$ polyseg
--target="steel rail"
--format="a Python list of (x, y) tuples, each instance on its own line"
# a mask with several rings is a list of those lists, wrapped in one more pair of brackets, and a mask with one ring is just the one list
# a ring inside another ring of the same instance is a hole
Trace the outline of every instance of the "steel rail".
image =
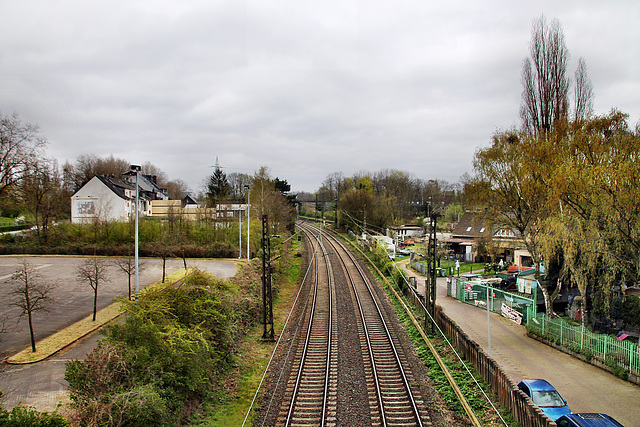
[(322, 394), (322, 400), (320, 420), (320, 425), (324, 426), (326, 419), (327, 399), (329, 384), (329, 376), (331, 355), (332, 325), (333, 321), (332, 316), (332, 303), (331, 290), (332, 286), (331, 277), (331, 270), (326, 251), (319, 235), (316, 236), (312, 231), (301, 226), (301, 230), (308, 236), (314, 236), (308, 240), (312, 243), (315, 262), (314, 286), (312, 303), (307, 330), (305, 337), (304, 347), (295, 382), (285, 424), (287, 426), (291, 425), (296, 405), (294, 404), (298, 395), (301, 385), (310, 345), (312, 340), (312, 332), (316, 318), (316, 305), (318, 297), (319, 273), (318, 258), (317, 254), (319, 250), (325, 261), (325, 265), (327, 273), (328, 317), (327, 321), (328, 331), (326, 345), (325, 367), (324, 384)]
[[(422, 327), (413, 314), (400, 295), (374, 263), (368, 257), (363, 251), (354, 246), (367, 260), (389, 286), (397, 300), (401, 303), (405, 311), (410, 317), (414, 325), (429, 348), (431, 352), (457, 397), (461, 405), (469, 417), (470, 421), (474, 427), (480, 427), (482, 425), (449, 370), (437, 351), (435, 347), (424, 331)], [(443, 337), (448, 341), (444, 333), (440, 330)], [(459, 360), (464, 364), (458, 355)], [(502, 416), (498, 413), (499, 416), (502, 420)], [(432, 320), (435, 325), (435, 319)], [(478, 388), (482, 391), (481, 387)]]
[[(341, 242), (333, 236), (320, 228), (313, 226), (321, 232), (329, 237), (331, 245), (337, 249), (336, 243), (348, 257), (356, 268), (367, 290), (385, 332), (387, 340), (392, 350), (398, 370), (400, 371), (402, 381), (411, 405), (412, 410), (418, 425), (422, 427), (423, 423), (416, 402), (395, 344), (390, 332), (386, 321), (369, 282), (357, 261), (353, 256)], [(346, 271), (356, 298), (364, 328), (373, 370), (383, 424), (385, 427), (387, 424), (384, 403), (375, 360), (366, 320), (359, 295), (352, 277), (343, 258), (339, 257)]]

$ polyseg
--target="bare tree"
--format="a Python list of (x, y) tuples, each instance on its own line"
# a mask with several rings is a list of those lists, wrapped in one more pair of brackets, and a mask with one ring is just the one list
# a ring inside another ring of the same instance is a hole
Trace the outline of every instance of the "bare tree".
[(106, 158), (100, 158), (92, 154), (90, 155), (81, 155), (76, 159), (73, 175), (74, 185), (75, 189), (79, 189), (86, 183), (95, 176), (100, 175), (114, 175), (118, 176), (129, 169), (130, 163), (123, 159), (114, 158), (113, 155)]
[(9, 319), (9, 316), (5, 314), (1, 315), (0, 316), (0, 342), (2, 342), (2, 334), (6, 333), (8, 329), (6, 325)]
[(91, 257), (84, 260), (76, 269), (76, 277), (81, 282), (88, 282), (91, 287), (94, 291), (93, 312), (93, 321), (96, 321), (97, 305), (97, 299), (99, 287), (103, 282), (107, 281), (107, 274), (108, 262), (103, 258)]
[(166, 182), (164, 186), (166, 187), (170, 199), (175, 200), (180, 200), (186, 196), (189, 192), (189, 187), (187, 183), (183, 180), (177, 179), (178, 180), (173, 180)]
[(237, 202), (242, 204), (245, 200), (246, 194), (245, 185), (252, 185), (252, 178), (249, 174), (233, 172), (228, 175), (228, 181), (231, 188), (233, 199)]
[(21, 310), (20, 317), (27, 315), (28, 320), (32, 351), (36, 352), (35, 338), (33, 324), (33, 313), (40, 312), (48, 313), (49, 307), (54, 301), (50, 294), (55, 287), (55, 285), (40, 282), (40, 276), (34, 266), (25, 259), (20, 259), (16, 270), (11, 279), (19, 284), (10, 292), (14, 297), (12, 304)]
[(581, 57), (578, 62), (578, 66), (575, 73), (575, 100), (574, 119), (576, 120), (589, 118), (593, 112), (593, 85), (587, 73), (586, 61)]
[(542, 16), (533, 22), (530, 46), (530, 57), (524, 60), (522, 75), (523, 91), (520, 113), (524, 129), (530, 133), (535, 135), (548, 132), (555, 121), (568, 117), (569, 101), (569, 78), (567, 74), (567, 64), (570, 55), (565, 43), (564, 33), (558, 20), (554, 18), (549, 26), (545, 18)]
[(19, 182), (26, 170), (28, 165), (34, 158), (38, 158), (42, 154), (41, 151), (46, 145), (48, 141), (38, 136), (38, 127), (30, 124), (23, 124), (17, 115), (7, 116), (0, 115), (0, 196), (13, 187)]
[[(128, 276), (128, 299), (131, 300), (132, 293), (131, 282), (132, 276), (136, 275), (135, 274), (135, 257), (132, 255), (128, 255), (127, 257), (117, 258), (112, 261), (112, 263)], [(146, 267), (144, 262), (139, 260), (138, 265), (138, 272), (140, 272)]]
[(321, 185), (327, 189), (328, 197), (331, 200), (339, 198), (340, 194), (340, 189), (341, 185), (344, 180), (344, 176), (342, 172), (333, 172), (328, 174)]
[(20, 191), (21, 198), (27, 210), (34, 217), (38, 237), (46, 244), (48, 240), (48, 235), (49, 227), (55, 219), (63, 214), (68, 205), (68, 193), (63, 192), (61, 181), (57, 172), (57, 168), (55, 162), (44, 159), (33, 161), (26, 170), (21, 182)]
[(156, 176), (156, 181), (159, 186), (163, 187), (167, 184), (168, 180), (167, 174), (158, 167), (152, 164), (151, 162), (147, 161), (142, 166), (142, 173), (145, 175)]

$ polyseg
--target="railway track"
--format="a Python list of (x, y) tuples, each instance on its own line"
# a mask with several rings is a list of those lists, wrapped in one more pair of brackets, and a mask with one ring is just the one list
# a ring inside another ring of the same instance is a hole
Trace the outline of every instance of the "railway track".
[(336, 329), (334, 324), (336, 317), (333, 301), (335, 300), (331, 266), (322, 240), (305, 231), (313, 249), (312, 266), (314, 273), (310, 303), (305, 313), (306, 335), (298, 347), (292, 371), (296, 375), (291, 377), (285, 396), (288, 408), (284, 417), (285, 410), (282, 410), (277, 423), (287, 426), (308, 425), (335, 425), (336, 409), (337, 371)]
[[(308, 279), (311, 285), (300, 328), (292, 345), (294, 356), (276, 424), (284, 426), (296, 426), (315, 425), (322, 426), (345, 425), (352, 411), (366, 413), (360, 421), (373, 426), (415, 426), (430, 425), (430, 419), (417, 389), (402, 348), (398, 343), (398, 338), (365, 271), (340, 241), (316, 226), (299, 222), (299, 228), (307, 237), (312, 258), (313, 279)], [(350, 394), (348, 403), (340, 401), (341, 393), (345, 394), (344, 387), (354, 387), (353, 384), (362, 384), (364, 390)], [(338, 311), (335, 302), (340, 297), (351, 308)], [(354, 371), (363, 376), (358, 381), (348, 380)], [(352, 360), (358, 360), (362, 366), (354, 367)], [(350, 332), (348, 325), (355, 325)], [(345, 347), (344, 340), (350, 342)]]

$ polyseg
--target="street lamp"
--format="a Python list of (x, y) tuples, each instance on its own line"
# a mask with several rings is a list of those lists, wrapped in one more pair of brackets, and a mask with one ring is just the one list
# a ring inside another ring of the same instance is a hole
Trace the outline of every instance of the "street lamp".
[(134, 247), (135, 269), (135, 297), (136, 301), (138, 300), (139, 286), (139, 228), (138, 217), (139, 193), (138, 176), (141, 170), (141, 165), (130, 165), (130, 170), (124, 173), (124, 175), (135, 175), (136, 178), (135, 183), (135, 242)]
[(238, 259), (241, 259), (242, 257), (242, 210), (240, 209), (238, 209), (239, 217), (239, 254)]
[(247, 191), (247, 261), (250, 261), (250, 186), (248, 185), (244, 185), (244, 187)]

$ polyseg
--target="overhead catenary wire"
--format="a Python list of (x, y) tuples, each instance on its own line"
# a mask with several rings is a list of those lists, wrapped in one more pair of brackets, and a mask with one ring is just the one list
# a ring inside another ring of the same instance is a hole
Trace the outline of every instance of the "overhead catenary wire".
[[(450, 341), (433, 318), (419, 298), (416, 298), (417, 303), (418, 302), (425, 313), (430, 319), (432, 323), (436, 328), (444, 340), (451, 349), (468, 374), (476, 385), (484, 397), (493, 409), (504, 425), (508, 427), (508, 425), (492, 401), (487, 395), (484, 390)], [(369, 263), (375, 267), (380, 275), (387, 283), (394, 293), (396, 297), (401, 303), (411, 318), (414, 324), (423, 338), (425, 342), (436, 355), (434, 347), (433, 349), (431, 343), (419, 324), (415, 319), (413, 315), (393, 286), (388, 282), (384, 276), (369, 259)], [(404, 274), (401, 274), (401, 276), (413, 294), (418, 296), (412, 288)], [(352, 244), (355, 247), (360, 251), (362, 255), (368, 258), (361, 250)], [(397, 264), (393, 263), (394, 267), (401, 272)], [(450, 382), (454, 379), (447, 377)]]

